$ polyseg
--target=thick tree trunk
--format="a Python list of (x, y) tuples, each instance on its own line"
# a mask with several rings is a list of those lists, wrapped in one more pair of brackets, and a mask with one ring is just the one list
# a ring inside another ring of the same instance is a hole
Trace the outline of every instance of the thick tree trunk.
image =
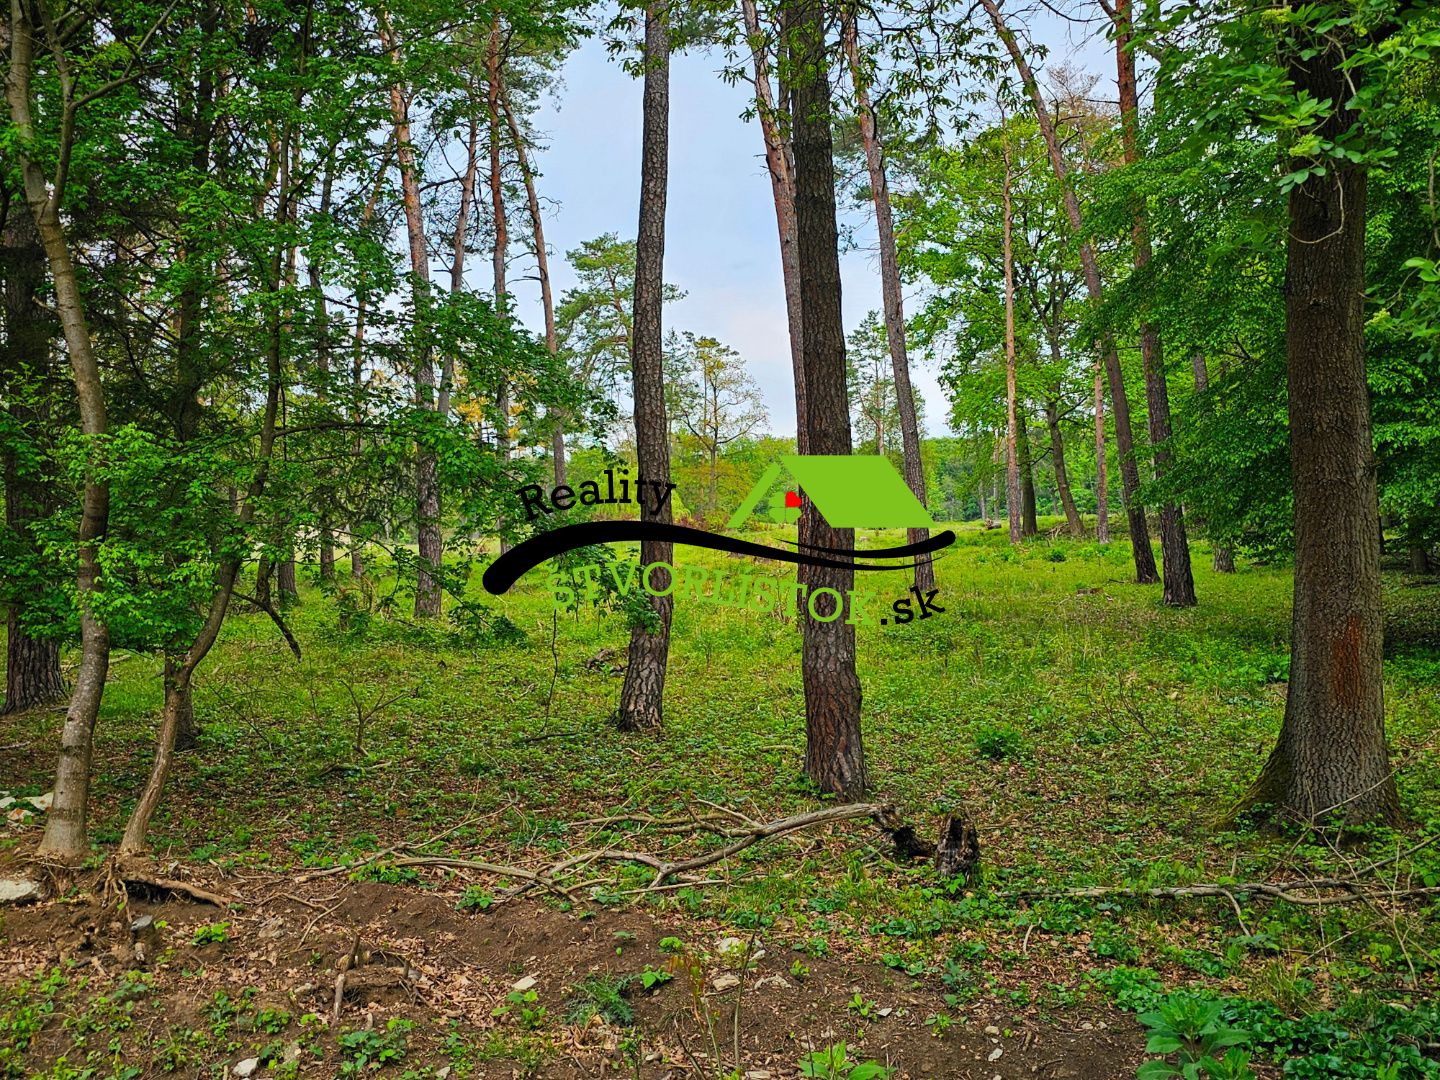
[[(1110, 340), (1099, 342), (1109, 382), (1122, 484), (1122, 494), (1127, 516), (1137, 584), (1153, 584), (1160, 580), (1150, 543), (1144, 508), (1139, 499), (1140, 476), (1135, 458), (1128, 399), (1118, 353)], [(1061, 188), (1067, 219), (1076, 238), (1084, 235), (1082, 215), (1055, 127), (1032, 70), (1013, 33), (1005, 23), (994, 0), (981, 0), (1027, 91), (1056, 176)], [(1081, 242), (1080, 256), (1089, 295), (1093, 304), (1101, 303), (1103, 293), (1097, 258), (1090, 242)]]
[(790, 348), (795, 391), (797, 425), (797, 453), (809, 453), (803, 418), (807, 411), (804, 374), (798, 254), (796, 234), (793, 148), (789, 140), (786, 124), (782, 124), (772, 91), (765, 44), (754, 0), (741, 0), (742, 19), (750, 42), (757, 113), (762, 130), (776, 216), (781, 255), (782, 278), (786, 301)]
[(1428, 574), (1431, 570), (1431, 561), (1427, 550), (1423, 543), (1411, 544), (1408, 550), (1408, 564), (1409, 572), (1413, 574)]
[[(894, 388), (900, 421), (905, 481), (922, 505), (927, 505), (923, 462), (916, 404), (910, 377), (906, 344), (904, 307), (892, 210), (880, 137), (859, 55), (857, 31), (851, 16), (844, 21), (845, 47), (849, 57), (865, 156), (876, 217), (885, 326), (894, 379)], [(914, 586), (923, 593), (935, 588), (935, 575), (933, 561), (927, 556), (916, 560)], [(907, 529), (908, 543), (921, 543), (929, 539), (929, 529)]]
[(1105, 432), (1103, 378), (1100, 365), (1097, 360), (1094, 380), (1095, 449), (1096, 463), (1095, 495), (1096, 499), (1096, 541), (1101, 544), (1107, 544), (1110, 539), (1108, 508), (1108, 487), (1107, 480), (1108, 464)]
[[(791, 114), (795, 164), (796, 209), (806, 401), (805, 427), (810, 453), (849, 455), (852, 447), (846, 380), (831, 125), (832, 116), (824, 36), (825, 19), (822, 0), (793, 0), (787, 7), (786, 47), (790, 50)], [(855, 628), (837, 608), (855, 583), (853, 569), (812, 566), (807, 575), (810, 616), (803, 618), (802, 673), (806, 705), (806, 773), (822, 790), (854, 801), (868, 786), (861, 727), (861, 689), (856, 669)], [(802, 512), (802, 542), (828, 548), (852, 548), (854, 529), (834, 529), (807, 499)]]
[(281, 606), (287, 605), (298, 600), (298, 590), (296, 574), (296, 564), (294, 559), (287, 557), (278, 564), (276, 575), (276, 584)]
[(1066, 518), (1068, 531), (1072, 537), (1079, 538), (1084, 537), (1084, 526), (1073, 497), (1066, 464), (1063, 434), (1060, 424), (1058, 399), (1046, 402), (1045, 411), (1057, 492)]
[[(24, 205), (10, 205), (0, 246), (5, 335), (0, 363), (0, 392), (9, 399), (10, 422), (32, 440), (43, 438), (49, 398), (56, 392), (50, 346), (59, 329), (40, 302), (45, 278), (46, 256), (32, 215)], [(5, 696), (1, 715), (62, 701), (65, 690), (60, 668), (59, 641), (30, 637), (21, 623), (25, 600), (17, 599), (8, 606)], [(0, 454), (4, 477), (5, 522), (16, 541), (38, 555), (38, 548), (30, 530), (31, 523), (54, 510), (54, 479), (39, 469), (22, 463), (18, 450), (8, 445)], [(37, 407), (27, 403), (32, 394), (42, 403)]]
[(1002, 252), (1004, 288), (1006, 383), (1006, 432), (1005, 437), (1006, 497), (1010, 544), (1019, 544), (1023, 536), (1019, 454), (1019, 424), (1017, 374), (1017, 352), (1015, 322), (1015, 278), (1013, 252), (1012, 170), (1008, 142), (1006, 137), (1002, 141), (1003, 159), (1002, 190)]
[[(1295, 557), (1290, 682), (1279, 740), (1246, 802), (1269, 804), (1280, 817), (1307, 822), (1333, 817), (1349, 824), (1398, 819), (1398, 798), (1386, 746), (1382, 673), (1383, 624), (1380, 586), (1376, 483), (1363, 343), (1366, 172), (1350, 163), (1327, 157), (1325, 170), (1290, 191), (1285, 290), (1289, 424), (1294, 485)], [(1314, 40), (1315, 55), (1290, 63), (1296, 90), (1320, 101), (1344, 102), (1352, 96), (1343, 48), (1331, 38)], [(1317, 130), (1321, 139), (1336, 140), (1356, 122), (1355, 114), (1342, 107)]]
[[(665, 406), (663, 336), (663, 274), (668, 173), (670, 44), (665, 6), (657, 4), (646, 9), (645, 22), (641, 185), (632, 327), (632, 374), (638, 471), (648, 482), (670, 482), (669, 427)], [(650, 574), (651, 583), (668, 594), (650, 597), (654, 624), (633, 628), (616, 721), (622, 731), (658, 728), (663, 723), (663, 702), (673, 604), (670, 573)], [(641, 565), (673, 562), (673, 545), (668, 542), (642, 541)], [(641, 520), (670, 523), (671, 509), (668, 499), (657, 509), (641, 503)]]
[[(1171, 418), (1161, 339), (1157, 328), (1143, 311), (1139, 328), (1147, 402), (1147, 422), (1157, 481), (1162, 481), (1171, 467), (1171, 453), (1168, 444), (1171, 434)], [(1169, 606), (1182, 607), (1195, 606), (1196, 598), (1183, 511), (1173, 500), (1160, 507), (1159, 518), (1163, 571), (1163, 602)], [(1139, 162), (1138, 129), (1139, 109), (1134, 57), (1131, 47), (1130, 0), (1115, 0), (1117, 75), (1124, 159), (1130, 166)], [(1144, 200), (1136, 200), (1132, 230), (1134, 267), (1141, 271), (1152, 257)]]
[(1027, 415), (1023, 411), (1019, 413), (1018, 442), (1017, 450), (1021, 496), (1021, 528), (1022, 536), (1027, 538), (1037, 536), (1038, 530), (1036, 496), (1033, 473), (1033, 462), (1029, 434)]
[[(397, 81), (389, 87), (396, 156), (400, 174), (416, 319), (426, 318), (430, 305), (430, 272), (419, 186), (418, 164), (411, 138), (406, 87)], [(441, 510), (435, 452), (421, 443), (416, 449), (416, 515), (419, 560), (414, 607), (415, 618), (440, 616), (444, 596), (438, 579), (444, 550), (440, 524)], [(436, 410), (436, 375), (430, 348), (422, 343), (413, 358), (414, 405), (421, 410)], [(381, 43), (393, 63), (399, 68), (398, 44), (386, 18), (381, 18), (379, 28)]]
[[(92, 440), (102, 440), (108, 431), (105, 395), (83, 299), (60, 214), (65, 190), (64, 175), (52, 180), (26, 150), (39, 138), (32, 112), (33, 53), (38, 31), (29, 21), (27, 4), (14, 4), (10, 29), (10, 62), (6, 80), (7, 101), (17, 137), (9, 144), (24, 185), (25, 197), (48, 260), (54, 299), (71, 365), (83, 435)], [(65, 861), (81, 860), (89, 855), (86, 822), (94, 728), (103, 695), (110, 654), (109, 628), (95, 616), (94, 601), (102, 583), (97, 554), (107, 527), (110, 494), (108, 484), (87, 467), (83, 486), (81, 518), (77, 539), (77, 587), (81, 635), (81, 659), (63, 730), (53, 800), (37, 855)], [(62, 157), (68, 159), (69, 145), (60, 146)]]

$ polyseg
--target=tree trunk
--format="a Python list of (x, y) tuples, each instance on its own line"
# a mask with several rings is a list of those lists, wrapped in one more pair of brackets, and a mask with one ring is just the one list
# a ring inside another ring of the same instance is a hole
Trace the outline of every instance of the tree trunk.
[[(32, 214), (23, 206), (12, 204), (8, 211), (0, 251), (3, 291), (5, 337), (0, 362), (0, 392), (9, 400), (8, 411), (11, 423), (32, 441), (44, 438), (49, 401), (56, 392), (50, 345), (58, 329), (40, 302), (45, 279), (46, 257)], [(17, 598), (7, 607), (6, 692), (0, 716), (64, 700), (65, 689), (60, 668), (60, 648), (57, 640), (30, 637), (21, 623), (26, 600)], [(30, 531), (31, 523), (54, 510), (54, 479), (38, 466), (23, 464), (17, 449), (7, 444), (0, 456), (4, 477), (5, 521), (15, 541), (36, 556), (40, 551)], [(26, 402), (31, 394), (40, 400), (38, 408)]]
[(1022, 410), (1018, 417), (1018, 458), (1022, 507), (1021, 524), (1022, 536), (1027, 538), (1037, 536), (1038, 530), (1036, 495), (1035, 491), (1031, 448), (1028, 430), (1028, 417)]
[(282, 606), (298, 601), (298, 591), (296, 573), (296, 564), (293, 558), (287, 557), (278, 564), (276, 576), (276, 581), (280, 602)]
[(765, 46), (754, 0), (741, 0), (742, 17), (750, 40), (757, 113), (762, 131), (780, 242), (782, 277), (785, 295), (796, 404), (797, 453), (809, 453), (803, 418), (807, 411), (805, 393), (798, 254), (796, 232), (793, 148), (787, 136), (787, 125), (781, 123), (771, 87)]
[[(501, 79), (499, 90), (499, 102), (509, 128), (526, 193), (528, 210), (531, 222), (544, 322), (547, 351), (553, 356), (558, 352), (558, 339), (552, 286), (550, 278), (542, 212), (524, 139), (510, 103), (507, 86)], [(566, 468), (565, 416), (557, 411), (552, 434), (552, 451), (556, 486), (566, 484)]]
[[(38, 135), (32, 114), (33, 49), (38, 32), (28, 19), (28, 5), (14, 4), (10, 29), (10, 63), (6, 81), (7, 101), (16, 136), (8, 145), (24, 184), (25, 198), (47, 256), (54, 293), (54, 307), (59, 317), (74, 380), (82, 433), (90, 440), (101, 441), (108, 432), (105, 396), (84, 303), (60, 213), (65, 187), (63, 168), (58, 179), (49, 178), (25, 148), (35, 145)], [(37, 855), (75, 862), (89, 856), (86, 823), (94, 726), (102, 700), (109, 661), (109, 628), (95, 616), (93, 602), (100, 589), (99, 546), (108, 525), (109, 484), (87, 466), (83, 488), (80, 524), (77, 539), (77, 588), (81, 636), (81, 659), (63, 730), (52, 803)], [(68, 159), (71, 146), (60, 146), (61, 157)]]
[[(1279, 741), (1245, 802), (1269, 804), (1280, 817), (1307, 822), (1334, 816), (1347, 824), (1398, 820), (1398, 798), (1386, 748), (1382, 672), (1383, 625), (1380, 584), (1376, 485), (1364, 351), (1366, 175), (1361, 167), (1327, 156), (1325, 170), (1290, 191), (1285, 289), (1289, 427), (1294, 484), (1295, 556), (1290, 682)], [(1297, 91), (1320, 101), (1350, 101), (1355, 73), (1342, 68), (1347, 49), (1332, 38), (1315, 38), (1313, 57), (1292, 60), (1289, 71)], [(1317, 129), (1321, 140), (1335, 140), (1355, 124), (1355, 114), (1342, 106)]]
[(1427, 549), (1422, 543), (1411, 544), (1408, 550), (1408, 567), (1410, 573), (1422, 575), (1430, 573), (1431, 563)]
[[(492, 22), (487, 60), (487, 107), (489, 123), (489, 177), (494, 245), (492, 255), (494, 301), (497, 312), (506, 312), (509, 306), (507, 277), (508, 233), (503, 181), (501, 146), (499, 97), (502, 79), (500, 67), (501, 23), (497, 15)], [(496, 404), (498, 423), (496, 433), (496, 450), (503, 476), (510, 459), (509, 430), (511, 409), (509, 380), (502, 371), (497, 389)], [(502, 518), (499, 545), (502, 554), (509, 549), (510, 544), (503, 534), (504, 523)]]
[[(800, 274), (803, 353), (806, 395), (805, 429), (810, 453), (849, 455), (852, 447), (846, 379), (831, 124), (832, 117), (824, 35), (825, 20), (822, 0), (794, 0), (786, 6), (786, 45), (790, 52), (792, 129), (795, 161), (797, 246)], [(853, 568), (809, 567), (807, 596), (815, 598), (821, 589), (835, 590), (833, 605), (810, 602), (811, 616), (803, 618), (802, 675), (806, 705), (806, 774), (824, 791), (852, 800), (860, 798), (868, 785), (861, 729), (861, 689), (856, 669), (855, 629), (836, 608), (855, 583)], [(854, 530), (831, 527), (807, 499), (801, 514), (801, 543), (829, 548), (853, 548)]]
[[(665, 6), (657, 4), (646, 9), (645, 22), (641, 183), (632, 326), (632, 366), (635, 432), (639, 474), (652, 482), (670, 482), (669, 427), (665, 406), (663, 334), (663, 274), (668, 173), (670, 44)], [(628, 731), (657, 728), (663, 723), (663, 701), (673, 603), (671, 574), (651, 574), (651, 582), (668, 595), (650, 597), (653, 625), (633, 627), (616, 721), (618, 728)], [(673, 562), (673, 544), (646, 540), (641, 545), (642, 566)], [(669, 523), (672, 518), (669, 500), (654, 509), (641, 502), (641, 520)]]
[(1107, 544), (1110, 540), (1107, 480), (1108, 465), (1105, 432), (1103, 378), (1100, 364), (1097, 360), (1094, 381), (1095, 445), (1096, 461), (1096, 479), (1095, 486), (1096, 508), (1096, 541), (1101, 544)]
[[(1143, 506), (1138, 497), (1140, 478), (1135, 458), (1128, 400), (1119, 356), (1112, 341), (1104, 340), (1099, 345), (1109, 381), (1122, 483), (1122, 494), (1127, 515), (1137, 584), (1153, 584), (1159, 581)], [(1033, 73), (1011, 30), (1007, 27), (994, 0), (980, 0), (1009, 54), (1033, 104), (1038, 124), (1060, 187), (1071, 231), (1077, 238), (1084, 235), (1082, 215), (1055, 127)], [(1091, 304), (1099, 305), (1103, 297), (1100, 273), (1092, 245), (1087, 241), (1080, 244), (1080, 256)]]
[[(197, 748), (199, 744), (199, 730), (195, 720), (193, 701), (193, 682), (187, 681), (179, 693), (174, 748), (175, 752), (185, 752)], [(171, 657), (166, 657), (163, 679), (167, 681), (173, 678), (175, 670)]]
[[(876, 216), (885, 324), (901, 430), (904, 471), (907, 484), (923, 506), (927, 505), (923, 462), (916, 404), (910, 377), (906, 344), (903, 299), (891, 204), (880, 137), (859, 56), (857, 30), (852, 16), (844, 19), (845, 46), (850, 62), (860, 128)], [(914, 581), (916, 589), (924, 593), (936, 587), (933, 561), (926, 555), (916, 561)], [(929, 539), (929, 529), (914, 528), (907, 530), (907, 539), (913, 545)]]
[(1057, 491), (1067, 522), (1067, 528), (1071, 536), (1078, 539), (1084, 536), (1083, 522), (1076, 506), (1070, 484), (1065, 458), (1064, 441), (1059, 419), (1059, 400), (1046, 401), (1045, 412)]
[[(1147, 402), (1147, 422), (1157, 481), (1163, 481), (1171, 466), (1171, 419), (1161, 337), (1143, 309), (1139, 329)], [(1163, 571), (1163, 603), (1176, 607), (1195, 606), (1196, 600), (1188, 541), (1182, 508), (1172, 500), (1160, 507), (1159, 518)], [(1139, 162), (1138, 131), (1139, 109), (1129, 9), (1131, 0), (1115, 0), (1116, 52), (1123, 155), (1126, 163), (1133, 166)], [(1132, 230), (1133, 264), (1140, 271), (1152, 260), (1145, 206), (1142, 198), (1135, 201)]]
[[(430, 305), (429, 288), (430, 283), (429, 264), (419, 186), (418, 165), (411, 139), (406, 88), (398, 81), (389, 87), (397, 163), (400, 174), (414, 298), (414, 314), (418, 321), (427, 317)], [(416, 517), (419, 555), (414, 610), (415, 618), (440, 616), (443, 598), (439, 577), (444, 548), (440, 527), (441, 509), (435, 452), (421, 443), (416, 447)], [(436, 377), (430, 347), (423, 343), (413, 356), (414, 403), (419, 410), (436, 410)], [(387, 20), (382, 16), (379, 23), (380, 42), (397, 69), (400, 65), (397, 42)]]
[(1006, 380), (1006, 433), (1005, 437), (1006, 497), (1010, 544), (1019, 544), (1023, 536), (1019, 454), (1019, 426), (1017, 376), (1017, 353), (1015, 323), (1015, 292), (1013, 242), (1012, 169), (1007, 137), (1001, 139), (1004, 164), (1002, 182), (1002, 248), (1004, 287)]

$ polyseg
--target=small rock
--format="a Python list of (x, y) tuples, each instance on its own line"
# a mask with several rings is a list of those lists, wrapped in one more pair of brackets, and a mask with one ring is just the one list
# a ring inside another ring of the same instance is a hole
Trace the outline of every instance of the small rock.
[(298, 1060), (301, 1054), (301, 1049), (298, 1043), (292, 1043), (286, 1046), (282, 1054), (282, 1060), (287, 1063)]
[(771, 1080), (773, 1074), (768, 1070), (758, 1069), (756, 1070), (751, 1070), (745, 1073), (746, 1080)]
[(725, 955), (740, 951), (744, 949), (744, 943), (741, 939), (732, 936), (723, 938), (717, 943), (717, 950), (721, 955)]
[(251, 1076), (259, 1067), (260, 1062), (258, 1058), (253, 1057), (240, 1060), (231, 1069), (232, 1075), (242, 1080)]
[(768, 986), (772, 986), (778, 989), (788, 989), (792, 986), (785, 978), (777, 974), (773, 974), (759, 979), (755, 984), (757, 989), (762, 989)]
[(877, 1015), (882, 1018), (885, 1018), (891, 1015), (894, 1010), (893, 1007), (885, 1007), (877, 1010)]
[(435, 1077), (439, 1080), (447, 1080), (452, 1070), (452, 1066), (446, 1066), (434, 1072)]
[(513, 990), (522, 993), (527, 991), (536, 986), (538, 981), (536, 977), (532, 975), (526, 975), (511, 985)]
[(715, 975), (711, 982), (712, 988), (718, 992), (722, 992), (740, 985), (741, 980), (737, 975), (726, 972)]
[(984, 1034), (998, 1036), (1000, 1033), (1000, 1027), (993, 1025), (989, 1025), (984, 1028)]
[(144, 915), (134, 920), (131, 924), (130, 929), (132, 933), (137, 935), (143, 933), (153, 927), (154, 919), (152, 915)]
[(16, 904), (34, 902), (43, 898), (43, 890), (39, 883), (27, 878), (16, 877), (14, 878), (0, 878), (0, 902)]
[(1079, 1029), (1087, 1031), (1095, 1029), (1093, 1023), (1089, 1022), (1082, 1022)]
[(1003, 1054), (1003, 1048), (999, 1047), (995, 1047), (988, 1056), (988, 1061), (993, 1062), (999, 1060)]

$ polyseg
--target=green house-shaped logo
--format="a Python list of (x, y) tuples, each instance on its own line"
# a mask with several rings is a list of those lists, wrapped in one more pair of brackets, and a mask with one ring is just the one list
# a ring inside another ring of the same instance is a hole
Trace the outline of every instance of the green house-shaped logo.
[(732, 529), (739, 528), (783, 476), (793, 481), (813, 503), (829, 524), (836, 528), (925, 528), (934, 525), (933, 520), (920, 501), (909, 488), (888, 458), (876, 455), (784, 455), (761, 476), (726, 526)]

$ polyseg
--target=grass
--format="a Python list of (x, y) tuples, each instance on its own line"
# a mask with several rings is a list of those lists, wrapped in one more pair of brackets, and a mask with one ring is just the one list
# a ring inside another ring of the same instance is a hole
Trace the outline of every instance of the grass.
[[(1270, 1003), (1291, 1014), (1435, 988), (1437, 930), (1420, 907), (1392, 917), (1358, 906), (1310, 909), (1241, 899), (1169, 904), (1066, 899), (1024, 904), (995, 895), (1005, 889), (1096, 884), (1166, 885), (1346, 870), (1395, 850), (1402, 839), (1382, 829), (1358, 846), (1334, 849), (1320, 835), (1276, 840), (1216, 825), (1262, 765), (1283, 714), (1291, 581), (1288, 568), (1244, 565), (1236, 575), (1213, 575), (1203, 549), (1194, 558), (1200, 607), (1182, 612), (1161, 607), (1158, 588), (1131, 585), (1127, 544), (1039, 540), (1017, 548), (970, 525), (938, 567), (942, 615), (900, 626), (860, 628), (865, 746), (875, 790), (931, 831), (933, 817), (963, 806), (980, 824), (986, 886), (964, 894), (943, 889), (924, 868), (895, 867), (858, 829), (839, 832), (811, 857), (761, 845), (732, 861), (729, 887), (679, 891), (646, 903), (745, 929), (767, 927), (815, 954), (901, 959), (890, 965), (907, 976), (943, 978), (956, 1001), (999, 996), (1019, 1010), (1064, 1007), (1092, 993), (1120, 996), (1108, 979), (1118, 970)], [(703, 798), (763, 819), (814, 808), (817, 796), (800, 774), (804, 736), (798, 628), (788, 618), (678, 601), (662, 732), (623, 737), (607, 725), (621, 680), (591, 657), (626, 642), (620, 616), (587, 610), (554, 617), (539, 569), (503, 599), (484, 596), (475, 574), (469, 599), (493, 606), (524, 633), (523, 643), (464, 646), (451, 631), (375, 617), (361, 633), (340, 631), (336, 605), (311, 585), (288, 617), (306, 652), (296, 662), (264, 615), (236, 615), (199, 677), (195, 709), (203, 729), (199, 752), (182, 756), (152, 835), (160, 854), (239, 866), (331, 866), (474, 819), (443, 842), (504, 863), (617, 841), (654, 850), (695, 841), (617, 825), (603, 831), (570, 823), (623, 811), (670, 814)], [(1429, 829), (1440, 817), (1436, 732), (1440, 725), (1440, 590), (1387, 574), (1387, 721), (1407, 819)], [(160, 692), (158, 660), (133, 655), (117, 662), (98, 731), (95, 838), (113, 842), (149, 765)], [(44, 790), (59, 731), (53, 715), (41, 712), (5, 721), (4, 739), (40, 749), (11, 767), (16, 790)], [(1440, 853), (1427, 848), (1393, 865), (1394, 874), (1440, 884)], [(649, 874), (617, 866), (601, 900), (646, 883)], [(423, 888), (431, 881), (379, 862), (365, 876)], [(873, 575), (881, 599), (904, 593), (904, 574)], [(680, 563), (735, 568), (723, 555), (684, 550)]]

